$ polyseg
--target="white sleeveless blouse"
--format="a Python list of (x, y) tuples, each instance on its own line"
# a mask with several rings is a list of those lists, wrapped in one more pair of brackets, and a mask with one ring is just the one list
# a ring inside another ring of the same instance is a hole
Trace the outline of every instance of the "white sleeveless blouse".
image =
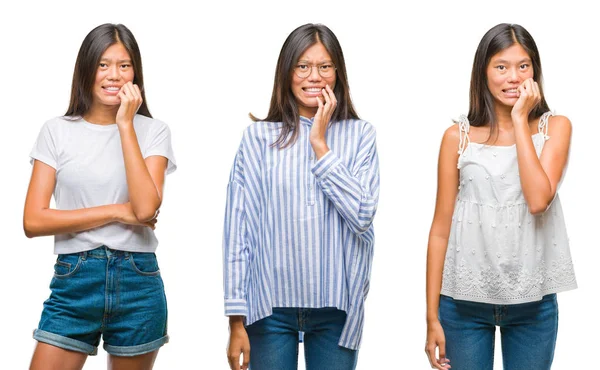
[[(458, 192), (444, 266), (441, 294), (457, 299), (494, 304), (516, 304), (539, 300), (545, 295), (573, 289), (577, 287), (562, 208), (558, 194), (545, 212), (539, 215), (533, 215), (529, 212), (522, 190), (519, 177), (516, 146), (496, 146), (470, 142), (468, 135), (470, 124), (464, 115), (459, 119), (460, 143), (458, 166), (460, 175)], [(548, 135), (548, 117), (553, 113), (547, 112), (540, 118), (538, 133), (532, 136), (534, 146), (539, 158)]]

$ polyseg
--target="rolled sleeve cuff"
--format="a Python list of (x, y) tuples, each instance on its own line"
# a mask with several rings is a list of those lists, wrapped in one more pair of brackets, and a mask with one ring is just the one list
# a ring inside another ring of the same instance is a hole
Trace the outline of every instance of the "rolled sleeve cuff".
[(225, 299), (225, 316), (243, 316), (248, 317), (248, 312), (247, 303), (245, 299)]
[(330, 150), (317, 161), (311, 170), (317, 179), (321, 179), (326, 178), (329, 173), (341, 162), (339, 158)]

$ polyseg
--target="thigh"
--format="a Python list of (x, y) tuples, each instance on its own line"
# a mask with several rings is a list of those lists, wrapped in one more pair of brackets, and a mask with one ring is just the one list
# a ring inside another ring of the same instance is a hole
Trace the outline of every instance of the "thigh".
[(339, 346), (338, 344), (346, 319), (346, 312), (332, 308), (323, 308), (321, 309), (311, 309), (304, 311), (308, 313), (304, 319), (304, 349), (306, 366), (307, 370), (353, 370), (356, 366), (358, 355), (358, 351)]
[(543, 297), (542, 301), (507, 306), (505, 316), (501, 326), (503, 360), (504, 370), (550, 370), (553, 359), (558, 329), (558, 306), (555, 293)]
[(128, 357), (117, 356), (111, 355), (108, 356), (108, 370), (151, 370), (153, 366), (159, 350), (140, 355)]
[(41, 342), (39, 342), (36, 347), (30, 366), (29, 370), (81, 370), (83, 367), (88, 355), (84, 353), (68, 350)]
[(494, 305), (457, 300), (442, 295), (440, 299), (439, 318), (444, 331), (446, 343), (446, 356), (450, 361), (450, 365), (453, 370), (493, 370), (493, 362), (495, 329), (494, 320)]
[(137, 356), (158, 350), (163, 345), (168, 342), (167, 327), (167, 305), (164, 287), (157, 261), (154, 253), (128, 253), (116, 252), (109, 264), (107, 280), (108, 284), (106, 293), (107, 299), (107, 304), (103, 334), (104, 348), (110, 355), (125, 357)]
[(250, 343), (250, 370), (290, 370), (297, 369), (298, 355), (298, 309), (292, 308), (274, 308), (272, 315), (262, 319), (246, 327)]

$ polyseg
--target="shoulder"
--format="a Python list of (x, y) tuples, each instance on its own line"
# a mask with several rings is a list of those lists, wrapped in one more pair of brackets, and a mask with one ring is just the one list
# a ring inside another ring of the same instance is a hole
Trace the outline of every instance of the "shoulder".
[(339, 125), (342, 129), (344, 128), (352, 132), (359, 132), (363, 136), (373, 136), (376, 134), (376, 130), (374, 126), (369, 122), (365, 120), (359, 119), (348, 119), (346, 120), (342, 120), (333, 122), (332, 125)]
[(164, 129), (168, 129), (168, 125), (164, 122), (160, 120), (153, 118), (148, 117), (138, 114), (136, 114), (134, 118), (134, 124), (136, 128), (149, 130), (150, 129), (157, 130)]
[(548, 118), (549, 131), (549, 135), (556, 134), (570, 134), (572, 130), (572, 125), (570, 120), (566, 116), (558, 115), (553, 115)]
[(42, 131), (47, 131), (53, 134), (55, 134), (61, 131), (71, 128), (82, 120), (80, 117), (57, 116), (48, 120), (44, 123), (42, 127)]
[(449, 142), (454, 143), (458, 146), (460, 139), (460, 130), (459, 125), (458, 123), (454, 123), (448, 127), (444, 132), (442, 139), (442, 142)]
[(244, 129), (243, 136), (244, 139), (261, 140), (268, 139), (272, 140), (273, 137), (278, 137), (279, 133), (282, 126), (282, 122), (257, 121), (253, 122)]

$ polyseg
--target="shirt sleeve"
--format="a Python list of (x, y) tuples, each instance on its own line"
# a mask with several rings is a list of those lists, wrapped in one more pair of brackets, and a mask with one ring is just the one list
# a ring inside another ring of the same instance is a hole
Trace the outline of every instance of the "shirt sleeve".
[(246, 239), (245, 185), (244, 172), (244, 166), (243, 143), (237, 153), (231, 173), (227, 190), (227, 196), (224, 226), (223, 247), (225, 316), (237, 315), (248, 316), (247, 290), (246, 292), (248, 274), (249, 256), (249, 249)]
[(144, 158), (157, 155), (165, 157), (168, 161), (167, 170), (167, 175), (175, 171), (177, 167), (176, 162), (171, 143), (171, 133), (169, 127), (164, 122), (158, 121), (154, 121), (152, 124), (157, 126), (151, 131), (147, 141), (147, 146), (144, 154)]
[(38, 160), (52, 167), (57, 171), (58, 161), (57, 148), (55, 135), (52, 133), (48, 122), (46, 122), (41, 129), (37, 139), (30, 154), (30, 163), (33, 164), (34, 160)]
[(376, 146), (376, 133), (374, 127), (370, 125), (366, 125), (360, 141), (354, 168), (348, 169), (336, 154), (331, 151), (327, 153), (316, 162), (312, 170), (321, 189), (336, 208), (352, 232), (359, 235), (364, 233), (370, 229), (378, 205), (379, 189), (379, 167)]

